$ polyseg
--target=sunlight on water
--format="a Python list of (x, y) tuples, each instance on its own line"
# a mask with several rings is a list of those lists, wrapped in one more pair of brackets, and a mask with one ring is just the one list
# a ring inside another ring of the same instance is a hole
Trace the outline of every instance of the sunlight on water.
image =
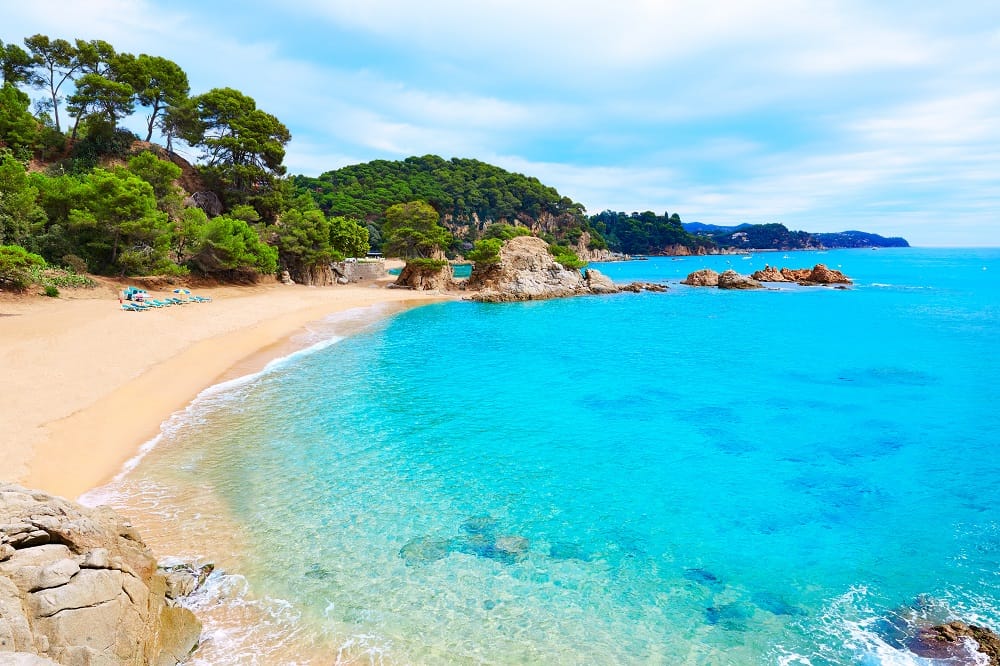
[[(241, 663), (257, 649), (257, 663), (389, 663), (934, 664), (911, 653), (885, 619), (923, 612), (928, 598), (937, 616), (1000, 626), (1000, 461), (994, 453), (999, 425), (995, 336), (1000, 320), (1000, 251), (830, 251), (822, 259), (857, 279), (852, 291), (813, 288), (743, 294), (687, 288), (675, 283), (697, 267), (724, 268), (726, 257), (660, 259), (599, 267), (614, 279), (668, 280), (670, 292), (494, 306), (457, 302), (410, 310), (341, 340), (335, 326), (323, 335), (340, 341), (278, 364), (259, 376), (206, 394), (167, 426), (157, 446), (124, 478), (90, 498), (123, 507), (158, 552), (212, 558), (223, 571), (195, 608), (214, 615), (200, 663)], [(742, 264), (812, 265), (815, 255), (794, 253), (790, 259), (757, 255)]]

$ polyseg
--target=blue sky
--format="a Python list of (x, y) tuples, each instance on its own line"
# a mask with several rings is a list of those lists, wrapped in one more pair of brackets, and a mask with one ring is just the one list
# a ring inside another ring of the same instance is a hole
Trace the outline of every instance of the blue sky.
[(284, 122), (293, 133), (286, 160), (290, 173), (316, 174), (352, 163), (427, 154), (475, 158), (539, 178), (595, 213), (603, 210), (677, 212), (684, 220), (713, 223), (776, 222), (811, 231), (857, 229), (902, 236), (919, 245), (1000, 245), (1000, 2), (957, 0), (951, 3), (819, 0), (641, 0), (550, 2), (543, 0), (304, 0), (220, 2), (177, 0), (2, 0), (0, 38), (9, 43), (38, 32), (54, 37), (109, 40), (118, 50), (170, 57), (189, 73), (194, 94), (225, 86), (238, 88)]

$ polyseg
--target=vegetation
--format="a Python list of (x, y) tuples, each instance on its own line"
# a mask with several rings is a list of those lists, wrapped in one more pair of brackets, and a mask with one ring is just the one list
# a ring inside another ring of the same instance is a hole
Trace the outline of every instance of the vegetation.
[(450, 245), (452, 238), (450, 233), (440, 225), (437, 211), (425, 201), (414, 201), (390, 206), (385, 213), (385, 220), (382, 230), (385, 252), (407, 259), (422, 258), (432, 258), (436, 254), (441, 253)]
[(478, 265), (489, 265), (498, 263), (500, 260), (499, 252), (505, 239), (497, 238), (485, 238), (476, 241), (472, 250), (465, 255), (466, 259), (473, 262)]
[(836, 233), (811, 233), (803, 231), (790, 231), (784, 225), (776, 223), (762, 224), (741, 224), (737, 226), (720, 226), (697, 223), (686, 225), (689, 231), (696, 233), (722, 248), (773, 249), (781, 250), (812, 249), (821, 247), (834, 248), (894, 247), (908, 247), (907, 240), (898, 237), (890, 238), (858, 231), (848, 231)]
[(342, 215), (364, 222), (369, 229), (372, 245), (392, 254), (384, 245), (386, 213), (394, 205), (422, 200), (435, 210), (441, 224), (456, 237), (451, 249), (459, 249), (464, 240), (466, 249), (495, 223), (531, 234), (529, 227), (551, 234), (554, 240), (568, 240), (575, 243), (585, 231), (591, 235), (592, 247), (604, 247), (604, 240), (589, 225), (582, 206), (532, 178), (472, 159), (443, 159), (434, 154), (397, 161), (378, 160), (327, 172), (316, 178), (296, 176), (293, 180), (299, 191), (310, 195), (324, 212), (331, 215)]
[(22, 291), (32, 284), (33, 280), (32, 270), (45, 267), (45, 261), (41, 256), (29, 252), (20, 246), (0, 245), (0, 284), (18, 291)]
[(581, 260), (573, 250), (565, 246), (557, 245), (549, 245), (548, 251), (553, 257), (555, 261), (567, 269), (580, 269), (587, 265), (587, 262)]
[(622, 212), (605, 211), (590, 218), (590, 224), (605, 238), (610, 249), (627, 254), (656, 254), (663, 253), (672, 246), (681, 246), (693, 249), (699, 245), (712, 247), (712, 242), (692, 234), (683, 228), (680, 217), (676, 213), (672, 215), (665, 213), (660, 216), (651, 211), (627, 214)]

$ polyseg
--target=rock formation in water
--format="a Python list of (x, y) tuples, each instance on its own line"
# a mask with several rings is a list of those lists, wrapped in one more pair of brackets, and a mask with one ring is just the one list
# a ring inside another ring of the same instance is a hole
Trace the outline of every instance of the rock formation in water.
[(686, 279), (682, 281), (682, 284), (693, 286), (709, 286), (714, 287), (718, 286), (719, 274), (715, 271), (711, 269), (702, 269), (689, 274)]
[(731, 269), (725, 271), (718, 276), (718, 288), (723, 289), (746, 290), (763, 288), (762, 284), (756, 280), (748, 276), (742, 275)]
[(548, 251), (548, 244), (540, 238), (528, 236), (519, 236), (506, 241), (499, 251), (499, 260), (491, 264), (476, 264), (466, 284), (466, 289), (474, 292), (469, 299), (484, 302), (504, 302), (546, 299), (588, 294), (612, 294), (624, 291), (661, 291), (666, 289), (661, 285), (641, 283), (619, 286), (596, 270), (588, 269), (582, 273), (575, 269), (569, 269), (558, 263)]
[(811, 269), (793, 269), (783, 268), (779, 269), (766, 265), (765, 269), (754, 272), (751, 277), (756, 280), (763, 282), (794, 282), (804, 285), (852, 284), (851, 280), (841, 272), (830, 269), (823, 264), (817, 264)]
[(438, 290), (443, 291), (450, 289), (454, 286), (453, 272), (452, 265), (445, 263), (441, 265), (426, 264), (412, 262), (407, 262), (394, 284), (395, 287), (426, 291)]
[(920, 657), (945, 660), (956, 663), (964, 663), (956, 660), (960, 659), (967, 654), (963, 643), (965, 639), (974, 640), (977, 646), (976, 651), (988, 657), (990, 666), (1000, 666), (1000, 637), (989, 629), (957, 621), (922, 629), (910, 646), (911, 650)]
[(167, 595), (167, 578), (157, 570), (156, 561), (130, 524), (109, 508), (88, 509), (70, 501), (9, 484), (0, 484), (0, 663), (49, 664), (137, 664), (174, 665), (185, 659), (197, 644), (202, 625), (188, 609), (174, 605)]

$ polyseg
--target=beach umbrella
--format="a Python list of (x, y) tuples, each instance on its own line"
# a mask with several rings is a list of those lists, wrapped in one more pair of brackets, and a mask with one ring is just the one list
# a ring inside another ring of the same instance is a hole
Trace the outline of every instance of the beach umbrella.
[(173, 293), (182, 294), (187, 295), (191, 293), (190, 290), (183, 288), (178, 288), (173, 290)]

